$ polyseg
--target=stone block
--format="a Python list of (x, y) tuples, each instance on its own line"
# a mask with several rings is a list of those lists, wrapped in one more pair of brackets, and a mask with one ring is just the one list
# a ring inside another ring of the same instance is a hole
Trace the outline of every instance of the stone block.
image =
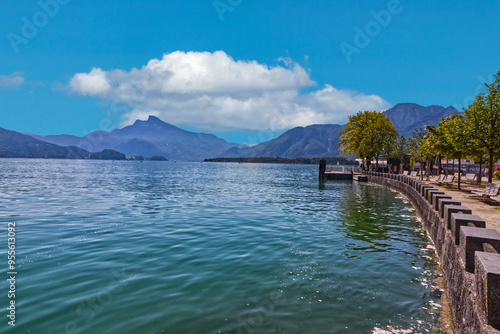
[(479, 252), (475, 252), (475, 276), (476, 286), (480, 303), (479, 303), (486, 315), (488, 325), (497, 327), (500, 326), (500, 255), (491, 253)]
[(455, 244), (460, 245), (460, 226), (466, 226), (470, 223), (479, 228), (485, 228), (485, 222), (482, 218), (477, 215), (467, 214), (455, 213), (451, 213), (451, 228), (452, 234), (455, 239)]
[(428, 196), (427, 199), (432, 206), (433, 201), (433, 197), (436, 195), (442, 195), (446, 194), (444, 192), (434, 188), (435, 189), (431, 189), (427, 191)]
[(443, 198), (444, 199), (452, 199), (452, 197), (448, 195), (442, 194), (438, 194), (440, 195), (435, 195), (433, 196), (433, 200), (432, 205), (436, 211), (439, 211), (439, 199)]
[(483, 243), (489, 243), (498, 252), (500, 249), (500, 233), (494, 229), (478, 228), (477, 227), (461, 226), (460, 229), (460, 254), (465, 265), (466, 271), (474, 273), (475, 267), (474, 259), (475, 257), (474, 252), (483, 252)]
[(424, 196), (427, 201), (430, 201), (430, 194), (433, 192), (439, 191), (441, 190), (434, 188), (432, 185), (430, 188), (426, 188), (425, 191)]
[(467, 207), (459, 205), (445, 205), (444, 208), (444, 218), (445, 224), (449, 230), (450, 228), (451, 230), (451, 214), (456, 213), (468, 214), (470, 215), (472, 214), (472, 210)]
[(453, 199), (449, 199), (439, 198), (438, 203), (440, 217), (443, 219), (445, 218), (445, 214), (444, 209), (445, 205), (453, 205), (460, 206), (461, 204), (461, 202)]
[(355, 175), (354, 174), (353, 179), (359, 182), (366, 182), (368, 181), (368, 177), (363, 175)]
[(426, 200), (428, 200), (428, 199), (430, 192), (435, 191), (437, 191), (437, 189), (431, 186), (425, 189), (424, 188), (424, 192), (423, 195)]
[(422, 182), (418, 180), (415, 180), (413, 186), (413, 187), (416, 191), (420, 193), (420, 187), (422, 184)]
[(434, 188), (431, 185), (424, 183), (420, 185), (420, 191), (419, 191), (422, 196), (425, 197), (425, 196), (427, 189), (429, 189)]

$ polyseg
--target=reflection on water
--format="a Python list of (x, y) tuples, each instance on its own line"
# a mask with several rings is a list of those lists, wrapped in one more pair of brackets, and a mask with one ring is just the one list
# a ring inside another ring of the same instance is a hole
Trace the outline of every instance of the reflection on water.
[[(347, 181), (317, 182), (317, 166), (241, 164), (40, 160), (0, 159), (1, 232), (5, 233), (7, 220), (18, 223), (18, 324), (13, 333), (194, 333), (368, 333), (376, 327), (392, 325), (435, 333), (440, 301), (430, 296), (435, 273), (431, 249), (410, 205), (397, 193), (374, 185)], [(6, 238), (0, 238), (0, 249), (6, 249)], [(8, 298), (2, 293), (0, 303), (5, 306)], [(6, 282), (1, 282), (0, 289), (6, 291)]]
[(345, 227), (347, 236), (350, 238), (368, 243), (370, 247), (377, 251), (389, 251), (391, 248), (391, 244), (408, 241), (407, 235), (415, 236), (416, 231), (414, 226), (408, 226), (404, 221), (412, 218), (414, 210), (411, 206), (401, 207), (400, 201), (395, 203), (395, 193), (374, 185), (360, 185), (355, 182), (352, 192), (349, 197), (345, 198), (340, 202), (341, 210), (343, 217), (343, 226)]

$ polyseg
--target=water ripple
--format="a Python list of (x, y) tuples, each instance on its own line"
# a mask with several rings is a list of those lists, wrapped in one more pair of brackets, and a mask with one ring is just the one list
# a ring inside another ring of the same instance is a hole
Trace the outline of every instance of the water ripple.
[[(367, 333), (376, 326), (396, 324), (408, 328), (420, 327), (435, 333), (440, 302), (431, 296), (436, 264), (414, 211), (405, 198), (396, 193), (374, 185), (340, 181), (317, 184), (317, 166), (229, 164), (0, 159), (0, 220), (17, 222), (18, 308), (18, 325), (15, 330), (20, 333), (163, 333), (306, 333)], [(5, 238), (0, 238), (0, 248), (6, 250)], [(7, 286), (3, 281), (0, 287), (4, 292)], [(6, 224), (2, 223), (1, 230), (5, 234)]]

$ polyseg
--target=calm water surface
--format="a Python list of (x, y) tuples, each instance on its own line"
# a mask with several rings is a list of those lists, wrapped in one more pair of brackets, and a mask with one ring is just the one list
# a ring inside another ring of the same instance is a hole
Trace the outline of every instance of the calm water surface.
[(399, 194), (372, 184), (340, 181), (317, 184), (317, 166), (241, 164), (0, 159), (0, 204), (2, 269), (7, 277), (7, 222), (16, 222), (17, 277), (16, 286), (16, 328), (7, 325), (8, 285), (4, 279), (0, 285), (1, 333), (368, 333), (376, 327), (399, 326), (423, 333), (438, 333), (439, 301), (430, 296), (436, 265), (431, 247), (410, 204)]

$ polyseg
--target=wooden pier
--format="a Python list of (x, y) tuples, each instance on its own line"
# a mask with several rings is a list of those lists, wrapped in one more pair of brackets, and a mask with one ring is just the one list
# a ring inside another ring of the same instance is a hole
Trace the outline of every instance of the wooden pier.
[(361, 175), (361, 168), (356, 166), (342, 166), (336, 165), (330, 166), (326, 166), (326, 161), (321, 159), (319, 167), (319, 180), (353, 180), (361, 182), (365, 182), (368, 180), (366, 176)]

